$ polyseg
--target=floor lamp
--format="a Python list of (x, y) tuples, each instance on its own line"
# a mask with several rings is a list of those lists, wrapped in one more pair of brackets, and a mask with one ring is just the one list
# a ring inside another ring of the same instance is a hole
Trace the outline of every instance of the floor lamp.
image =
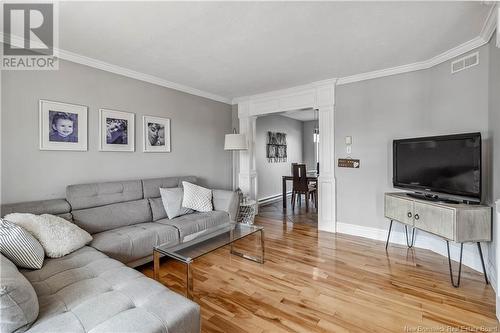
[(228, 150), (233, 152), (233, 171), (232, 169), (233, 177), (233, 191), (237, 190), (236, 189), (236, 163), (235, 165), (237, 151), (244, 150), (248, 150), (248, 145), (247, 140), (245, 134), (237, 134), (235, 129), (233, 129), (233, 134), (225, 134), (225, 139), (224, 150)]

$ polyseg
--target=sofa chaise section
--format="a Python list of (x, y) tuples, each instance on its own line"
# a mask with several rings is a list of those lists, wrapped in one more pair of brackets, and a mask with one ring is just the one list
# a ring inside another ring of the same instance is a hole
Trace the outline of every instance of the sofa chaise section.
[(91, 247), (86, 246), (62, 258), (46, 260), (41, 270), (20, 270), (33, 286), (37, 294), (40, 308), (37, 320), (27, 332), (90, 332), (94, 333), (105, 332), (165, 332), (188, 333), (200, 331), (200, 310), (197, 304), (168, 289), (161, 284), (111, 258)]

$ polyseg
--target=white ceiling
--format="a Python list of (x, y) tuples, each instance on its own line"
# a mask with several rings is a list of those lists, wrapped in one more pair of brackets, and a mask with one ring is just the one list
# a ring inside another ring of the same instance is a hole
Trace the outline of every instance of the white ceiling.
[(61, 49), (221, 96), (227, 99), (295, 86), (329, 78), (347, 76), (426, 60), (478, 36), (491, 6), (478, 2), (61, 2), (60, 7), (59, 33)]

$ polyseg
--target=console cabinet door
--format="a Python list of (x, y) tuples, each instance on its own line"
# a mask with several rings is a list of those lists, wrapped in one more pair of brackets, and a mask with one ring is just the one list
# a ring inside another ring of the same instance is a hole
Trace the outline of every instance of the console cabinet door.
[(416, 202), (414, 204), (414, 213), (415, 227), (423, 230), (446, 238), (450, 240), (454, 240), (454, 228), (455, 212), (453, 209)]
[(390, 219), (413, 226), (413, 201), (389, 195), (385, 195), (385, 216)]

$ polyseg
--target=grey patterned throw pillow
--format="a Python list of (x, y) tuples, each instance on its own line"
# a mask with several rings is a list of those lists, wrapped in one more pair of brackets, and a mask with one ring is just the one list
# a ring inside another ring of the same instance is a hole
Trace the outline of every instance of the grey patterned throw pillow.
[(0, 219), (0, 252), (6, 257), (19, 267), (34, 269), (39, 269), (42, 267), (44, 259), (44, 250), (40, 243), (30, 233), (20, 226), (3, 219)]

